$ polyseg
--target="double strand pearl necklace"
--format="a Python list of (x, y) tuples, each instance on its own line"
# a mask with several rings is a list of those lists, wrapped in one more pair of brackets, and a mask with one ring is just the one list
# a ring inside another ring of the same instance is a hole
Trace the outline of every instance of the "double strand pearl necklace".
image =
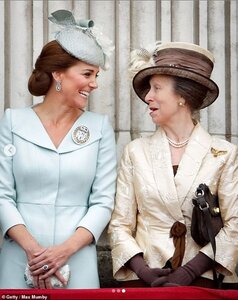
[(167, 136), (167, 139), (170, 145), (175, 148), (181, 148), (188, 144), (189, 139), (187, 139), (181, 142), (176, 142), (172, 140)]

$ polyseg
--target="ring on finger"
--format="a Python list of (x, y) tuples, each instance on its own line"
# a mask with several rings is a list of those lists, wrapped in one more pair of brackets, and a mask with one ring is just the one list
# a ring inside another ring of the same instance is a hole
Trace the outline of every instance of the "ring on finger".
[(47, 271), (49, 269), (49, 265), (47, 264), (46, 264), (42, 266), (42, 270)]

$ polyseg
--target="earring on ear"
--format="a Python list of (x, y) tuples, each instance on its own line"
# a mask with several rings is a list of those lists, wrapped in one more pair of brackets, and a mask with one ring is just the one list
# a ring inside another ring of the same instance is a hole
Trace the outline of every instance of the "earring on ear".
[(180, 101), (178, 104), (181, 108), (182, 107), (186, 105), (184, 103)]
[(60, 92), (62, 87), (61, 84), (61, 82), (60, 81), (56, 81), (56, 84), (55, 88), (57, 92)]

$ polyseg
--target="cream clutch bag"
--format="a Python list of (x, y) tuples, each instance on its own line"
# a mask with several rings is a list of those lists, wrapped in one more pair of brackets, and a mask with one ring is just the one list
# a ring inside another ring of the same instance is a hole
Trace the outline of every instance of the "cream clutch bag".
[[(29, 270), (29, 266), (27, 265), (25, 269), (24, 278), (26, 283), (30, 288), (34, 288), (33, 281), (32, 277)], [(61, 274), (67, 282), (68, 283), (70, 275), (70, 270), (69, 265), (63, 265), (59, 270)], [(58, 280), (58, 278), (53, 275), (51, 277), (51, 282), (52, 288), (65, 288), (65, 287), (62, 283), (62, 282)]]

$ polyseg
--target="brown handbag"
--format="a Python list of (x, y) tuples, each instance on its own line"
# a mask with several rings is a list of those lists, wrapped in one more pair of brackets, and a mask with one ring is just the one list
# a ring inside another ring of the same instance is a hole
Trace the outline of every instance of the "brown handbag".
[(213, 274), (214, 281), (217, 287), (219, 288), (224, 277), (221, 273), (217, 279), (215, 268), (215, 262), (216, 246), (215, 237), (220, 230), (223, 226), (223, 223), (220, 211), (219, 205), (218, 196), (211, 194), (209, 187), (205, 184), (200, 184), (197, 189), (195, 193), (195, 198), (191, 199), (194, 206), (193, 208), (191, 224), (191, 235), (195, 242), (202, 247), (211, 242), (212, 247), (214, 255)]

